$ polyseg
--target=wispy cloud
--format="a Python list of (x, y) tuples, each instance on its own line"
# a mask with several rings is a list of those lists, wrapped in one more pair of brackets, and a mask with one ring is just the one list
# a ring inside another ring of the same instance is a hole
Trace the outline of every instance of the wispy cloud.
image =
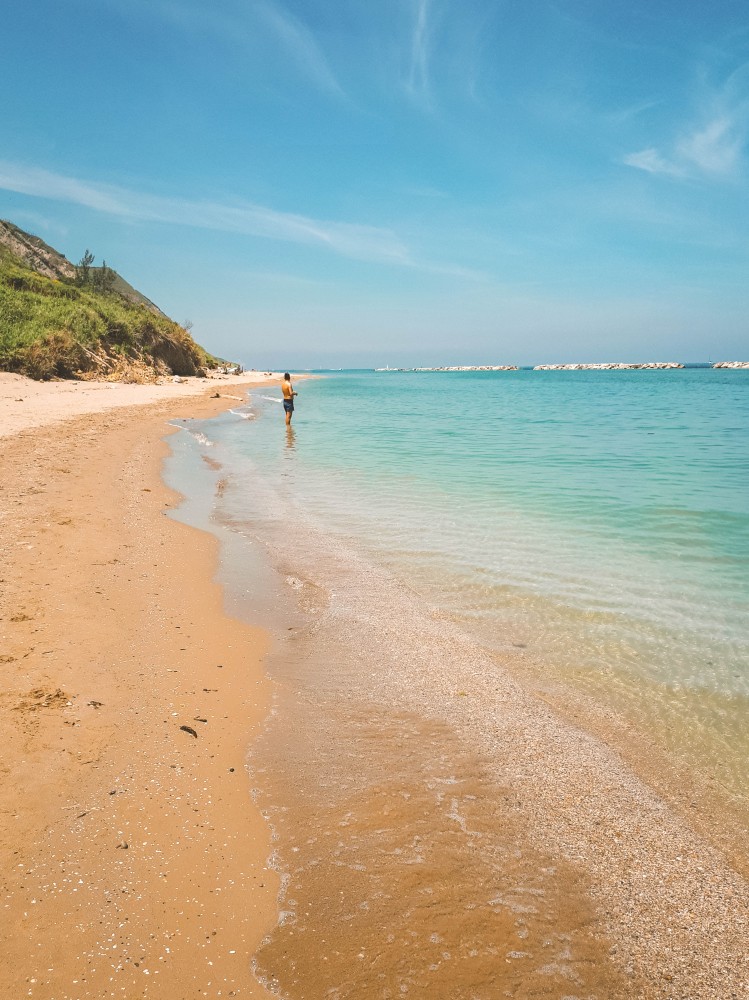
[(677, 155), (704, 173), (725, 176), (732, 175), (739, 164), (742, 150), (746, 139), (746, 120), (727, 114), (722, 114), (681, 139), (677, 146)]
[(343, 92), (327, 61), (319, 44), (311, 31), (297, 18), (279, 3), (268, 0), (255, 0), (252, 7), (262, 21), (271, 29), (293, 60), (295, 65), (301, 70), (322, 89), (342, 97)]
[(412, 0), (414, 15), (410, 45), (410, 56), (408, 70), (405, 82), (405, 88), (408, 95), (414, 100), (429, 103), (431, 96), (430, 63), (431, 51), (431, 0)]
[(653, 146), (623, 157), (624, 164), (655, 174), (669, 175), (673, 177), (702, 176), (727, 179), (735, 176), (741, 164), (743, 151), (746, 141), (747, 122), (740, 117), (733, 117), (723, 114), (682, 135), (675, 143), (669, 156), (665, 156)]
[(281, 212), (265, 206), (246, 202), (224, 203), (155, 196), (121, 187), (78, 179), (31, 167), (0, 161), (0, 189), (42, 198), (73, 203), (100, 212), (130, 220), (182, 225), (227, 232), (231, 232), (323, 248), (346, 257), (408, 267), (417, 267), (404, 243), (389, 229), (352, 223), (321, 220), (294, 213)]
[(665, 158), (655, 148), (651, 147), (625, 156), (622, 161), (626, 165), (631, 166), (653, 174), (660, 174), (674, 176), (684, 176), (685, 170)]
[(652, 99), (646, 99), (604, 113), (603, 118), (608, 121), (611, 125), (620, 126), (631, 121), (658, 106), (662, 102)]
[[(273, 53), (272, 63), (285, 74), (293, 72), (310, 82), (321, 92), (340, 97), (344, 92), (315, 34), (278, 0), (218, 0), (209, 6), (198, 0), (130, 0), (124, 5), (118, 0), (95, 0), (96, 7), (107, 4), (120, 15), (141, 18), (154, 18), (172, 25), (185, 34), (204, 40), (210, 38), (250, 56), (255, 63), (259, 53)], [(79, 0), (90, 5), (94, 0)]]
[(674, 139), (660, 147), (651, 146), (623, 157), (622, 163), (651, 173), (679, 177), (699, 177), (728, 180), (737, 176), (741, 169), (749, 130), (749, 102), (739, 85), (746, 74), (742, 71), (733, 72), (720, 89), (708, 89), (699, 102), (701, 106), (689, 125), (676, 131)]

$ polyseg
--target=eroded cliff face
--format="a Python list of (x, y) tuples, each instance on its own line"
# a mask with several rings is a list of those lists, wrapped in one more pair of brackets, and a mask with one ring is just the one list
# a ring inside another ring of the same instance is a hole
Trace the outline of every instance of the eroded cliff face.
[(49, 246), (42, 240), (25, 232), (8, 221), (0, 220), (0, 243), (6, 247), (17, 257), (36, 272), (52, 279), (73, 279), (76, 273), (75, 268), (63, 255)]

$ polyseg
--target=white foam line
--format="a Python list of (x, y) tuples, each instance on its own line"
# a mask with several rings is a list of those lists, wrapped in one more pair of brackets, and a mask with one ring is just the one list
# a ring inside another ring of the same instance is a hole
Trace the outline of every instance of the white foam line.
[(201, 444), (207, 447), (213, 446), (214, 442), (209, 439), (203, 434), (201, 432), (197, 432), (187, 431), (191, 436)]

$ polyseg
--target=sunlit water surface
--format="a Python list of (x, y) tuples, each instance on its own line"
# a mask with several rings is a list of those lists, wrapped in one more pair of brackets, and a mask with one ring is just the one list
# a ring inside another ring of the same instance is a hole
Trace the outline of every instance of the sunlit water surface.
[[(291, 885), (290, 851), (301, 852), (295, 896), (316, 899), (315, 877), (332, 886), (342, 863), (315, 838), (292, 847), (300, 819), (325, 803), (329, 838), (345, 826), (356, 847), (392, 834), (360, 807), (364, 801), (431, 802), (436, 813), (488, 799), (481, 762), (466, 763), (462, 790), (445, 799), (451, 758), (423, 747), (448, 745), (450, 736), (417, 716), (395, 716), (377, 699), (375, 678), (381, 662), (419, 657), (419, 631), (428, 619), (448, 622), (474, 643), (476, 668), (485, 670), (493, 657), (532, 689), (583, 724), (625, 744), (641, 764), (660, 758), (661, 788), (685, 773), (741, 819), (746, 817), (749, 786), (749, 372), (684, 370), (661, 372), (343, 373), (300, 383), (292, 432), (285, 431), (278, 389), (253, 389), (248, 403), (212, 421), (185, 423), (172, 464), (174, 484), (197, 497), (203, 482), (203, 516), (235, 541), (224, 546), (223, 575), (236, 608), (289, 633), (271, 670), (289, 694), (267, 732), (262, 757), (267, 811), (279, 832)], [(536, 922), (503, 909), (506, 935), (552, 940), (576, 968), (601, 969), (599, 987), (614, 997), (617, 988), (585, 939), (585, 890), (570, 880), (546, 885)], [(531, 894), (546, 877), (545, 859), (513, 846), (510, 823), (486, 809), (473, 820), (476, 830), (505, 828), (503, 877)], [(430, 979), (441, 960), (435, 950), (430, 971), (412, 964), (396, 941), (398, 956), (370, 987), (360, 978), (334, 996), (394, 996)], [(475, 840), (434, 854), (454, 874), (468, 860), (478, 886), (496, 866), (497, 844), (478, 851)], [(328, 912), (316, 926), (301, 924), (296, 899), (294, 923), (306, 945), (295, 953), (298, 969), (320, 951), (319, 933), (337, 920), (341, 943), (351, 915)], [(485, 941), (463, 957), (473, 972), (449, 975), (441, 987), (460, 997), (483, 960), (493, 963), (491, 914), (479, 923)], [(411, 749), (389, 757), (372, 737), (373, 721)], [(534, 993), (526, 975), (500, 995), (555, 996), (553, 987)], [(361, 591), (357, 615), (334, 610), (342, 592)], [(283, 933), (260, 968), (271, 983), (274, 948), (289, 949)], [(279, 803), (294, 774), (299, 781), (296, 805)], [(326, 959), (332, 970), (352, 957), (344, 946)], [(347, 877), (378, 879), (350, 860)], [(414, 849), (413, 837), (389, 848), (395, 856)], [(399, 930), (404, 942), (425, 933), (426, 926)], [(556, 899), (577, 900), (561, 921)], [(416, 603), (405, 611), (399, 593), (412, 594)], [(431, 833), (436, 844), (446, 827), (435, 821)], [(371, 884), (359, 902), (369, 913)], [(360, 912), (356, 932), (367, 937)], [(337, 854), (354, 849), (344, 839)]]

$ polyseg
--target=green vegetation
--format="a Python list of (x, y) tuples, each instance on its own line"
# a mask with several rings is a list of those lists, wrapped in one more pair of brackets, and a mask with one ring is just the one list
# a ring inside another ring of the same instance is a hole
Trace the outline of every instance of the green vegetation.
[(114, 377), (135, 381), (147, 381), (161, 374), (194, 375), (213, 365), (213, 359), (193, 340), (188, 331), (162, 314), (142, 297), (135, 303), (117, 289), (117, 284), (134, 291), (105, 264), (100, 268), (93, 268), (93, 257), (88, 251), (70, 278), (52, 278), (40, 273), (0, 243), (0, 370), (13, 371), (38, 379), (58, 377)]

